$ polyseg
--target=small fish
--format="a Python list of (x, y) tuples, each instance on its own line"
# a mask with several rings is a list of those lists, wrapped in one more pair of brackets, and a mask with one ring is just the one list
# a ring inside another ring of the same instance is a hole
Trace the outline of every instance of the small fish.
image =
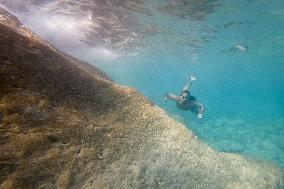
[(232, 21), (228, 22), (222, 26), (226, 28), (234, 25), (241, 25), (245, 23), (238, 21)]
[(234, 45), (228, 50), (224, 50), (222, 51), (223, 53), (230, 52), (245, 52), (249, 49), (247, 48), (249, 47), (245, 46), (242, 45), (238, 43)]
[(233, 46), (235, 47), (233, 48), (235, 48), (241, 51), (247, 51), (247, 48), (241, 45), (242, 44), (237, 44)]

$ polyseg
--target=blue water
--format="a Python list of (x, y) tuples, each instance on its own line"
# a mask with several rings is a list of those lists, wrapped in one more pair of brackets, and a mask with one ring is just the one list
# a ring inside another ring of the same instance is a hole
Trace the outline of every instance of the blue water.
[[(165, 110), (173, 117), (186, 124), (201, 139), (215, 149), (220, 151), (238, 153), (259, 159), (270, 160), (284, 168), (284, 55), (284, 0), (266, 1), (261, 0), (253, 1), (239, 0), (241, 1), (228, 0), (219, 2), (220, 6), (203, 20), (182, 19), (174, 16), (158, 13), (148, 18), (141, 15), (141, 22), (154, 24), (163, 32), (144, 38), (140, 45), (140, 49), (135, 56), (124, 56), (114, 61), (94, 63), (113, 77), (116, 82), (136, 88)], [(198, 98), (206, 107), (205, 119), (199, 120), (189, 112), (178, 110), (173, 102), (163, 102), (163, 95), (167, 92), (178, 93), (186, 82), (189, 75), (194, 75), (197, 79), (192, 88), (192, 94)], [(248, 50), (243, 51), (231, 48), (236, 44), (240, 44)]]

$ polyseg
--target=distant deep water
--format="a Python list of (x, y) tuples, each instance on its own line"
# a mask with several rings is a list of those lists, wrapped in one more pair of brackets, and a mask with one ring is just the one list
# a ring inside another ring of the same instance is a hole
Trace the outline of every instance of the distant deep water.
[[(284, 4), (283, 0), (267, 1), (241, 1), (228, 0), (220, 2), (220, 6), (204, 20), (198, 21), (187, 19), (181, 19), (177, 17), (157, 15), (154, 20), (164, 33), (154, 35), (141, 45), (142, 51), (138, 55), (131, 57), (124, 57), (116, 61), (97, 65), (111, 75), (115, 81), (136, 88), (164, 109), (172, 116), (186, 124), (195, 134), (212, 147), (220, 151), (240, 153), (254, 158), (269, 160), (275, 162), (284, 168), (284, 30)], [(198, 98), (206, 107), (206, 112), (203, 120), (199, 120), (189, 112), (178, 110), (173, 102), (164, 103), (162, 97), (167, 92), (172, 92), (178, 94), (185, 83), (189, 75), (194, 75), (198, 80), (192, 85), (192, 94)], [(245, 47), (246, 52), (233, 47), (237, 44)]]

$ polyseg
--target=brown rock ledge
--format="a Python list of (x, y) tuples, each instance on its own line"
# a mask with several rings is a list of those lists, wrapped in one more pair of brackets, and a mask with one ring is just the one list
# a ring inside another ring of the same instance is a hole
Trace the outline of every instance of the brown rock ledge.
[(236, 154), (218, 153), (200, 141), (182, 124), (166, 115), (164, 111), (142, 96), (135, 90), (117, 85), (108, 80), (103, 78), (101, 72), (82, 64), (74, 59), (55, 49), (26, 30), (0, 24), (0, 112), (2, 119), (0, 126), (0, 188), (75, 188), (191, 188), (218, 189), (227, 188), (238, 189), (245, 188), (254, 189), (283, 188), (283, 175), (278, 167), (262, 162), (253, 161)]

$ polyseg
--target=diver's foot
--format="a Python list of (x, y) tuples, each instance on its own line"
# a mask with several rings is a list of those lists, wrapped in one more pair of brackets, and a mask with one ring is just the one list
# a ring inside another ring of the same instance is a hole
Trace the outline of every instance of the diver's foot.
[(191, 75), (190, 78), (190, 80), (195, 81), (197, 79), (195, 77)]

